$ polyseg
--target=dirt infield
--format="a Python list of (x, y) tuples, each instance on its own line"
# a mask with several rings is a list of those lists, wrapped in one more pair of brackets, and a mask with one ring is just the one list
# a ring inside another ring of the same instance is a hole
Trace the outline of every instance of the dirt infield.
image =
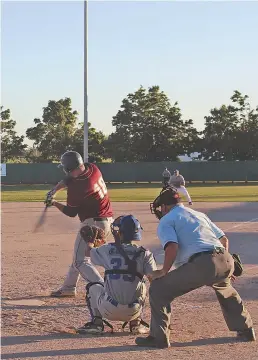
[[(73, 334), (73, 328), (81, 325), (89, 320), (84, 301), (84, 283), (81, 279), (79, 286), (79, 296), (75, 299), (56, 299), (48, 297), (49, 292), (61, 284), (72, 257), (72, 251), (78, 220), (65, 217), (55, 209), (49, 209), (46, 224), (40, 233), (33, 234), (32, 230), (42, 211), (41, 203), (2, 203), (2, 359), (80, 359), (95, 360), (101, 358), (106, 360), (131, 359), (198, 359), (258, 359), (257, 343), (243, 343), (235, 341), (235, 334), (228, 331), (213, 291), (207, 287), (197, 290), (178, 299), (173, 303), (172, 310), (171, 348), (164, 350), (152, 350), (140, 349), (134, 345), (134, 338), (130, 334), (121, 332), (121, 324), (115, 323), (115, 334), (111, 335), (107, 332), (103, 337), (89, 337)], [(239, 253), (245, 265), (245, 273), (235, 284), (253, 318), (255, 328), (258, 333), (258, 203), (195, 203), (193, 208), (207, 213), (212, 220), (226, 232), (230, 240), (230, 251)], [(115, 216), (130, 212), (138, 217), (144, 227), (144, 238), (143, 245), (152, 249), (162, 262), (162, 253), (156, 235), (157, 220), (149, 213), (148, 203), (114, 203)], [(145, 310), (144, 318), (149, 320), (150, 312), (148, 304)]]

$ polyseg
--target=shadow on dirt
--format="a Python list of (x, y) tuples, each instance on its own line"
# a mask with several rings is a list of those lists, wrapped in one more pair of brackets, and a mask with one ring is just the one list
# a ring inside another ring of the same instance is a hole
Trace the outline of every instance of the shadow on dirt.
[[(43, 357), (70, 356), (93, 354), (104, 354), (108, 353), (129, 352), (135, 352), (146, 351), (147, 348), (142, 347), (142, 348), (135, 345), (126, 345), (124, 346), (113, 346), (93, 348), (77, 349), (47, 350), (49, 351), (22, 352), (16, 353), (2, 354), (2, 359), (18, 359)], [(175, 342), (171, 344), (172, 348), (175, 347), (179, 348), (188, 347), (214, 345), (218, 344), (235, 343), (237, 342), (236, 338), (232, 337), (223, 337), (221, 338), (210, 338), (200, 339), (194, 340), (190, 342)], [(2, 338), (2, 344), (5, 345), (26, 344), (30, 343), (56, 339), (66, 338), (70, 338), (73, 336), (59, 336), (47, 335), (45, 336), (16, 336), (6, 337)]]

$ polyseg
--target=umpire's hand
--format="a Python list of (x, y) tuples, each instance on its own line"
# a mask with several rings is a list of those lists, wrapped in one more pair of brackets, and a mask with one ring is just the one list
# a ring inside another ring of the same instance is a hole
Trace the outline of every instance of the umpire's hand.
[(151, 273), (147, 275), (147, 279), (148, 278), (150, 282), (157, 279), (162, 277), (166, 275), (166, 272), (162, 269), (160, 270), (156, 270)]

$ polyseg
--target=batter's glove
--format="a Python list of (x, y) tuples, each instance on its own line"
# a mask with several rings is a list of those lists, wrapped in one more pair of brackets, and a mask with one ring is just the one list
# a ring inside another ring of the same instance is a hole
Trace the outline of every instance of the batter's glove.
[(240, 255), (234, 254), (232, 254), (232, 256), (234, 260), (234, 270), (233, 275), (237, 277), (242, 275), (243, 273), (243, 265), (239, 256)]
[(46, 207), (51, 207), (53, 204), (53, 196), (50, 191), (47, 195), (45, 200), (44, 203)]
[(80, 235), (89, 246), (89, 247), (94, 248), (92, 247), (97, 248), (105, 244), (106, 243), (105, 238), (105, 234), (104, 230), (98, 227), (93, 225), (94, 226), (85, 225), (87, 226), (82, 227), (80, 231)]

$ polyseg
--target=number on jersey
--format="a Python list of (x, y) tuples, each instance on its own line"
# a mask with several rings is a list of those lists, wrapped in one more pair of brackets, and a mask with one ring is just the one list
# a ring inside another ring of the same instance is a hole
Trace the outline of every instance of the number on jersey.
[(103, 199), (107, 193), (107, 188), (105, 183), (102, 177), (100, 177), (97, 183), (94, 184), (94, 192), (99, 194), (100, 199)]

